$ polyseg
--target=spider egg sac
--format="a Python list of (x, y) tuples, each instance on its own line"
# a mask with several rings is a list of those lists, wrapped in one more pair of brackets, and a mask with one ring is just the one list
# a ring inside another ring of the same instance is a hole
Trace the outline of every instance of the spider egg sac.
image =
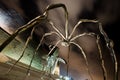
[(66, 42), (61, 42), (61, 45), (67, 47), (70, 45)]

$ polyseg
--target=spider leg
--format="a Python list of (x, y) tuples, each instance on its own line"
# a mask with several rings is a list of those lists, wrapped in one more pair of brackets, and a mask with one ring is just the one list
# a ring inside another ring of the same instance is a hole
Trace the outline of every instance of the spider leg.
[(56, 32), (48, 32), (50, 33), (45, 33), (42, 37), (36, 49), (35, 50), (35, 51), (30, 62), (30, 64), (27, 71), (26, 77), (25, 80), (30, 74), (30, 68), (34, 59), (35, 56), (38, 50), (41, 45), (43, 40), (46, 36), (51, 36), (49, 35), (55, 34), (59, 36), (60, 35)]
[(61, 3), (57, 3), (59, 4), (54, 4), (48, 5), (44, 13), (44, 15), (47, 15), (49, 10), (52, 10), (53, 9), (62, 7), (63, 8), (65, 12), (65, 16), (68, 17), (68, 13), (67, 9), (65, 5)]
[(72, 41), (80, 37), (85, 36), (91, 36), (92, 37), (97, 36), (97, 37), (96, 41), (98, 49), (99, 49), (99, 53), (101, 61), (101, 65), (102, 67), (104, 80), (108, 80), (106, 79), (107, 77), (107, 73), (104, 63), (103, 57), (101, 51), (101, 49), (99, 43), (99, 38), (100, 38), (97, 34), (93, 33), (82, 33), (84, 34), (80, 34), (72, 38), (70, 41)]
[(95, 36), (97, 34), (90, 32), (92, 33), (83, 33), (76, 36), (70, 39), (70, 41), (73, 41), (78, 38), (84, 36)]
[(47, 19), (48, 22), (57, 33), (59, 33), (60, 36), (64, 39), (66, 39), (61, 32), (57, 29), (52, 21), (48, 20)]
[(99, 23), (99, 29), (102, 35), (103, 35), (106, 42), (106, 45), (110, 51), (111, 57), (112, 57), (114, 61), (115, 71), (115, 80), (118, 80), (118, 64), (116, 56), (113, 48), (113, 44), (107, 35), (104, 31), (102, 27), (102, 25), (103, 24)]
[(101, 61), (102, 70), (103, 72), (103, 76), (104, 80), (107, 80), (107, 73), (104, 62), (103, 56), (101, 50), (101, 46), (100, 48), (99, 41), (100, 37), (98, 36), (97, 35), (97, 40), (96, 41), (99, 52), (99, 56)]
[(76, 29), (81, 23), (85, 22), (98, 23), (98, 21), (94, 20), (82, 19), (80, 20), (79, 20), (77, 24), (76, 24), (68, 38), (69, 40), (71, 38)]
[(9, 73), (19, 61), (20, 61), (24, 54), (28, 44), (32, 38), (33, 33), (35, 29), (35, 27), (33, 27), (33, 28), (30, 35), (27, 39), (27, 40), (23, 49), (22, 54), (19, 58), (12, 66), (8, 71), (7, 73)]
[(70, 44), (73, 44), (78, 47), (81, 51), (86, 63), (87, 68), (86, 69), (88, 73), (90, 76), (90, 80), (93, 80), (93, 78), (91, 74), (89, 69), (89, 65), (88, 62), (87, 57), (82, 47), (76, 43), (72, 41), (71, 40)]
[(56, 8), (62, 7), (64, 9), (65, 13), (65, 30), (66, 38), (68, 38), (68, 12), (66, 6), (63, 4), (59, 3), (57, 4), (53, 4), (48, 6), (46, 9), (44, 13), (44, 15), (48, 15), (48, 11), (53, 9)]
[[(106, 42), (106, 46), (107, 46), (111, 53), (110, 52), (112, 59), (113, 57), (115, 68), (115, 80), (118, 80), (118, 64), (117, 59), (115, 53), (113, 49), (113, 46), (111, 45), (111, 41), (108, 37), (107, 35), (102, 28), (102, 24), (99, 22), (95, 20), (90, 20), (85, 19), (81, 20), (77, 23), (73, 29), (73, 30), (70, 35), (69, 38), (69, 40), (78, 26), (79, 25), (83, 22), (87, 22), (98, 23), (99, 25), (99, 29), (101, 34), (103, 35)], [(77, 39), (77, 37), (81, 36), (80, 34), (79, 36), (75, 36), (75, 37), (71, 39), (71, 41)], [(83, 35), (85, 34), (84, 32)]]
[(33, 27), (38, 24), (42, 21), (46, 19), (46, 16), (42, 15), (40, 16), (39, 16), (33, 19), (26, 24), (16, 30), (9, 38), (0, 45), (0, 52), (13, 40), (16, 36), (22, 32), (26, 31), (27, 30), (32, 27)]
[(49, 10), (60, 7), (63, 7), (64, 11), (65, 9), (66, 23), (68, 22), (68, 18), (67, 20), (68, 16), (68, 13), (66, 8), (64, 4), (52, 4), (54, 5), (49, 5), (45, 11), (44, 14), (33, 19), (26, 24), (16, 30), (5, 42), (4, 41), (2, 45), (0, 45), (0, 52), (14, 39), (17, 35), (26, 30), (36, 25), (36, 24), (40, 24), (39, 23), (47, 18), (47, 14), (46, 14)]
[(49, 52), (48, 55), (48, 57), (55, 48), (62, 40), (60, 40), (56, 42), (56, 43)]
[(25, 80), (29, 75), (30, 77), (30, 69), (35, 56), (36, 55), (38, 50), (40, 46), (40, 43), (35, 50), (35, 51), (30, 62), (30, 64), (27, 71), (27, 72)]

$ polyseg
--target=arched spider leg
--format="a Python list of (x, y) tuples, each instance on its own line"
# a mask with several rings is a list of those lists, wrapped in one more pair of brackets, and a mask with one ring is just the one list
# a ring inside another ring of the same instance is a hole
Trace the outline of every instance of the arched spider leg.
[(48, 22), (55, 31), (65, 40), (66, 39), (63, 35), (56, 27), (52, 21), (48, 20), (47, 19)]
[[(49, 56), (54, 49), (63, 39), (66, 40), (66, 39), (62, 33), (57, 29), (53, 22), (47, 19), (48, 22), (51, 26), (56, 32), (55, 32), (58, 36), (59, 38), (63, 38), (62, 39), (56, 42), (56, 43), (52, 48), (48, 54)], [(43, 36), (43, 38), (44, 38), (44, 37)]]
[(93, 78), (88, 67), (89, 67), (89, 66), (86, 54), (85, 53), (81, 46), (76, 43), (72, 41), (71, 40), (70, 44), (74, 44), (76, 46), (80, 49), (85, 60), (87, 68), (86, 66), (86, 69), (87, 71), (90, 76), (90, 80), (93, 80)]
[[(44, 38), (53, 34), (55, 34), (59, 36), (60, 38), (60, 35), (56, 32), (48, 32), (50, 33), (45, 33), (42, 37), (38, 46), (39, 47), (40, 47)], [(55, 45), (55, 47), (54, 45), (48, 54), (49, 56), (50, 54), (58, 44), (58, 42), (59, 44), (61, 40), (59, 40)]]
[(97, 36), (97, 37), (96, 41), (99, 52), (99, 54), (101, 62), (101, 67), (103, 72), (103, 76), (104, 80), (106, 80), (107, 76), (107, 72), (105, 66), (103, 58), (101, 51), (101, 49), (99, 43), (99, 36), (97, 34), (90, 32), (92, 33), (84, 33), (76, 36), (71, 39), (71, 41), (73, 41), (78, 38), (84, 36), (91, 36), (92, 37)]
[(97, 34), (90, 32), (92, 33), (83, 33), (74, 37), (69, 40), (72, 41), (73, 41), (78, 38), (84, 36), (95, 36)]
[(46, 19), (46, 16), (44, 15), (40, 15), (42, 16), (39, 16), (30, 21), (26, 24), (16, 30), (7, 40), (0, 45), (0, 52), (14, 39), (17, 35), (27, 30), (32, 27), (33, 27), (38, 24), (42, 21)]
[(30, 68), (32, 64), (34, 57), (36, 54), (38, 50), (41, 45), (44, 38), (48, 36), (52, 36), (50, 35), (55, 34), (59, 36), (61, 36), (56, 32), (48, 32), (50, 33), (45, 33), (40, 40), (39, 44), (38, 44), (37, 48), (36, 48), (32, 58), (29, 66), (27, 71), (27, 75), (26, 77), (25, 80), (27, 77), (28, 76), (30, 75)]
[(99, 53), (99, 55), (101, 62), (102, 69), (103, 73), (103, 80), (107, 80), (107, 73), (104, 62), (103, 57), (103, 56), (100, 45), (99, 44), (100, 37), (97, 35), (97, 40), (96, 41)]
[(60, 40), (56, 42), (56, 43), (49, 52), (48, 55), (48, 57), (55, 48), (62, 40)]
[(28, 36), (26, 43), (25, 41), (25, 46), (24, 47), (21, 55), (18, 59), (12, 66), (8, 71), (7, 73), (9, 73), (14, 67), (21, 59), (23, 57), (28, 44), (32, 38), (33, 33), (35, 29), (35, 27), (33, 27), (33, 28), (29, 37)]
[(103, 35), (106, 42), (106, 45), (110, 51), (110, 54), (114, 61), (115, 71), (115, 80), (118, 80), (118, 64), (117, 60), (113, 47), (113, 42), (112, 42), (104, 31), (102, 27), (102, 25), (103, 24), (99, 23), (99, 29), (102, 35)]
[(66, 40), (68, 37), (68, 12), (66, 6), (63, 4), (59, 3), (57, 4), (53, 4), (48, 6), (45, 11), (44, 14), (44, 15), (48, 15), (48, 11), (53, 9), (56, 8), (62, 7), (64, 9), (65, 13), (65, 28)]
[[(78, 26), (83, 22), (91, 22), (91, 23), (98, 23), (100, 28), (100, 25), (99, 22), (95, 20), (88, 20), (88, 19), (83, 19), (78, 22), (73, 29), (73, 31), (71, 33), (69, 37), (69, 40)], [(103, 65), (104, 64), (104, 61), (101, 55), (103, 54), (99, 53), (100, 54), (100, 58), (102, 62), (101, 64), (102, 66), (103, 73), (105, 73), (103, 75), (104, 76), (104, 80), (107, 80), (105, 78), (107, 78), (107, 72), (106, 71), (105, 65)], [(84, 35), (90, 35), (90, 36), (96, 35), (95, 33), (84, 33), (74, 37), (71, 39), (71, 41), (74, 40)], [(99, 47), (98, 48), (100, 49)], [(101, 27), (102, 28), (102, 27)], [(102, 30), (102, 29), (101, 29)], [(98, 44), (97, 44), (98, 45)]]
[(81, 51), (84, 57), (87, 67), (88, 74), (89, 74), (91, 79), (93, 80), (92, 76), (89, 70), (89, 66), (88, 68), (89, 65), (88, 62), (87, 57), (81, 46), (80, 47), (77, 43), (73, 42), (71, 42), (78, 38), (86, 35), (88, 36), (92, 36), (96, 34), (94, 33), (84, 33), (79, 35), (78, 35), (74, 37), (70, 40), (70, 44), (71, 43), (77, 46)]
[(55, 34), (59, 36), (60, 38), (60, 35), (56, 32), (52, 32), (54, 31), (47, 33), (44, 34), (40, 40), (39, 45), (38, 43), (38, 48), (41, 46), (42, 42), (45, 37), (50, 36), (53, 34)]
[(40, 40), (39, 44), (38, 44), (37, 48), (36, 48), (32, 58), (30, 62), (30, 64), (27, 71), (26, 77), (25, 80), (29, 75), (30, 77), (30, 68), (34, 59), (35, 56), (38, 50), (41, 45), (44, 38), (48, 36), (52, 36), (50, 35), (55, 34), (59, 36), (61, 36), (56, 32), (48, 32), (50, 33), (45, 33)]
[(35, 50), (35, 51), (32, 58), (30, 62), (30, 64), (27, 71), (26, 78), (25, 78), (26, 80), (27, 76), (30, 76), (30, 68), (34, 59), (35, 56), (42, 42), (43, 41), (41, 41)]
[(93, 20), (83, 19), (79, 21), (78, 22), (73, 29), (71, 33), (68, 38), (69, 40), (71, 38), (77, 27), (79, 27), (80, 24), (84, 22), (85, 22), (97, 23), (99, 21)]
[[(64, 7), (63, 8), (65, 11), (66, 21), (66, 25), (68, 21), (67, 17), (68, 19), (68, 13), (66, 8), (64, 4), (52, 4), (54, 5), (49, 5), (45, 11), (44, 14), (33, 19), (26, 24), (16, 30), (5, 42), (4, 41), (2, 45), (0, 45), (0, 52), (14, 39), (17, 35), (26, 30), (32, 27), (33, 27), (41, 22), (41, 21), (46, 20), (48, 14), (47, 14), (49, 10), (60, 7)], [(66, 30), (67, 30), (67, 29), (66, 28)]]

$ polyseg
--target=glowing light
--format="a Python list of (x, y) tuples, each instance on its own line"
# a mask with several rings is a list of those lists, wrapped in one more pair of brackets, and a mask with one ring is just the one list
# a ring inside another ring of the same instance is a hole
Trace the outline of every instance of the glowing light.
[(3, 12), (5, 11), (0, 10), (0, 27), (7, 31), (8, 32), (10, 32), (10, 29), (8, 27), (10, 23), (11, 19), (10, 19), (8, 15), (7, 17), (7, 13)]

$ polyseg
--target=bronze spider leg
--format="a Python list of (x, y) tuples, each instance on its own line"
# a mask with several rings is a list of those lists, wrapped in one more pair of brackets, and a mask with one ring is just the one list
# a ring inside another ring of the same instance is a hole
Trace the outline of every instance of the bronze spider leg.
[(30, 62), (30, 64), (28, 68), (26, 78), (29, 76), (30, 76), (30, 68), (34, 59), (35, 55), (36, 55), (38, 50), (41, 45), (44, 38), (45, 37), (49, 36), (53, 34), (55, 34), (59, 35), (55, 32), (51, 32), (49, 33), (45, 33), (41, 39), (36, 49), (35, 50), (35, 51), (32, 58)]
[(97, 37), (96, 41), (99, 53), (99, 55), (101, 62), (102, 69), (103, 73), (103, 79), (106, 80), (107, 80), (107, 71), (106, 70), (104, 61), (103, 56), (99, 42), (100, 38), (98, 34)]
[[(96, 41), (99, 52), (99, 54), (101, 62), (101, 67), (103, 72), (103, 76), (104, 80), (107, 80), (107, 73), (104, 62), (103, 57), (102, 55), (100, 46), (98, 40), (99, 42), (99, 36), (94, 33), (84, 33), (79, 35), (78, 35), (72, 38), (71, 40), (72, 44), (77, 45), (75, 46), (79, 47), (80, 51), (81, 50), (84, 57), (86, 61), (86, 65), (88, 66), (88, 61), (84, 51), (83, 51), (82, 47), (74, 42), (74, 44), (72, 41), (80, 37), (85, 36), (91, 36), (92, 37), (97, 36), (97, 37)], [(90, 74), (90, 71), (87, 72)], [(92, 76), (91, 74), (90, 76)], [(88, 69), (87, 68), (87, 70), (88, 70)]]
[(102, 35), (103, 35), (106, 42), (106, 45), (110, 51), (110, 54), (113, 59), (115, 68), (115, 78), (113, 79), (118, 80), (118, 64), (117, 60), (113, 47), (113, 42), (109, 39), (107, 35), (102, 28), (102, 24), (100, 22), (99, 25), (99, 29)]
[(65, 13), (65, 31), (66, 35), (65, 35), (67, 40), (68, 36), (68, 12), (66, 6), (64, 4), (58, 3), (60, 4), (53, 4), (48, 6), (44, 13), (46, 15), (48, 15), (48, 11), (52, 9), (62, 7), (64, 9)]
[(20, 61), (24, 54), (28, 44), (32, 38), (33, 33), (35, 29), (35, 27), (33, 27), (33, 28), (29, 37), (28, 37), (24, 47), (21, 55), (18, 59), (12, 66), (8, 71), (7, 73), (9, 73), (19, 61)]
[[(50, 35), (55, 34), (59, 36), (61, 36), (56, 32), (52, 32), (54, 31), (47, 33), (44, 34), (40, 40), (40, 41), (36, 49), (35, 48), (35, 53), (34, 53), (31, 61), (27, 72), (29, 73), (31, 65), (33, 61), (34, 57), (36, 54), (36, 53), (41, 45), (44, 38), (48, 36), (52, 36)], [(46, 73), (43, 73), (43, 78), (45, 74)], [(56, 43), (56, 45), (57, 45), (57, 44)], [(52, 50), (51, 51), (52, 53)], [(47, 56), (48, 56), (48, 55), (47, 54)], [(41, 77), (41, 79), (42, 79), (42, 78)]]
[[(42, 41), (43, 41), (44, 37), (52, 35), (52, 34), (57, 34), (60, 37), (60, 36), (65, 39), (65, 37), (59, 31), (50, 20), (47, 20), (51, 24), (52, 27), (56, 32), (45, 33), (40, 41), (40, 43), (36, 49), (36, 51), (37, 51), (41, 44), (42, 44)], [(47, 15), (47, 11), (54, 8), (63, 6), (63, 8), (65, 8), (66, 11), (66, 7), (62, 4), (57, 5), (57, 6), (56, 5), (52, 5), (47, 7), (46, 11), (45, 12), (44, 15)], [(50, 51), (48, 54), (48, 56), (61, 41), (61, 40), (57, 42)], [(30, 63), (28, 71), (30, 70), (30, 66), (31, 66), (34, 56), (36, 54), (36, 52), (34, 54), (30, 64)], [(66, 20), (66, 23), (67, 23), (67, 20)], [(56, 6), (56, 7), (55, 6)]]
[[(39, 16), (30, 21), (25, 25), (24, 25), (16, 30), (4, 43), (0, 46), (0, 51), (1, 51), (14, 39), (17, 35), (26, 30), (34, 26), (35, 25), (40, 23), (40, 21), (44, 20), (48, 17), (46, 16), (47, 14), (45, 14), (46, 12), (47, 13), (48, 10), (59, 7), (63, 7), (65, 11), (66, 9), (65, 5), (61, 4), (59, 4), (55, 5), (57, 4), (49, 6), (48, 6), (45, 12), (45, 13), (44, 13), (45, 15)], [(22, 53), (22, 54), (18, 60), (18, 61), (15, 62), (13, 66), (12, 68), (11, 66), (11, 69), (10, 68), (8, 72), (12, 71), (11, 70), (14, 66), (22, 57), (24, 54), (24, 52), (28, 43), (30, 39), (30, 37), (29, 37), (26, 42), (25, 45), (26, 45)], [(54, 27), (54, 29), (55, 29), (55, 28)], [(57, 30), (57, 29), (56, 28), (56, 30)]]
[(73, 29), (69, 37), (68, 38), (68, 39), (72, 39), (71, 38), (77, 27), (79, 27), (80, 24), (86, 22), (97, 23), (99, 21), (94, 20), (82, 19), (78, 21), (78, 22)]
[[(113, 49), (113, 43), (111, 43), (111, 41), (108, 37), (107, 35), (102, 28), (102, 24), (99, 22), (94, 20), (90, 20), (84, 19), (80, 21), (79, 21), (75, 27), (74, 28), (72, 32), (69, 37), (69, 39), (70, 39), (75, 30), (78, 26), (80, 23), (85, 22), (89, 22), (98, 23), (99, 25), (99, 29), (101, 34), (103, 35), (106, 42), (106, 46), (107, 46), (111, 53), (110, 53), (112, 58), (113, 58), (115, 65), (114, 64), (115, 68), (115, 80), (118, 80), (118, 64), (117, 59), (115, 53)], [(103, 72), (104, 74), (103, 73), (104, 77), (104, 80), (106, 80), (107, 76), (107, 73), (105, 68), (104, 61), (102, 57), (101, 50), (100, 52), (99, 44), (97, 43), (100, 55), (101, 60), (102, 64), (101, 62)], [(71, 39), (72, 40), (75, 38)], [(99, 39), (98, 37), (97, 39)], [(77, 39), (77, 36), (76, 37)], [(78, 35), (78, 37), (79, 37), (79, 36)], [(98, 41), (97, 40), (97, 42), (98, 42)]]
[[(83, 19), (79, 21), (78, 22), (73, 29), (72, 33), (70, 34), (69, 39), (71, 39), (71, 41), (72, 41), (78, 38), (86, 35), (91, 36), (95, 36), (97, 34), (93, 33), (86, 33), (80, 34), (72, 38), (71, 37), (78, 26), (79, 25), (84, 22), (98, 23), (98, 21), (94, 20)], [(101, 60), (101, 68), (102, 66), (104, 80), (106, 80), (107, 76), (106, 68), (105, 67), (104, 62), (101, 51), (100, 47), (98, 43), (98, 37), (96, 41), (98, 46), (100, 58)], [(86, 61), (87, 61), (86, 64), (87, 66), (88, 62), (87, 59)], [(84, 58), (86, 59), (88, 58), (85, 58), (85, 55)], [(78, 46), (77, 44), (76, 46)], [(83, 54), (85, 54), (84, 52)], [(99, 26), (100, 26), (100, 25), (99, 24)]]
[(0, 52), (14, 39), (17, 35), (27, 30), (32, 27), (33, 27), (38, 24), (42, 21), (43, 21), (47, 18), (46, 17), (45, 15), (40, 15), (42, 16), (39, 16), (33, 19), (26, 24), (16, 30), (5, 42), (2, 42), (4, 43), (0, 45)]
[(76, 39), (84, 36), (92, 36), (92, 37), (96, 34), (94, 33), (82, 33), (84, 34), (80, 34), (72, 38), (71, 37), (70, 43), (73, 44), (78, 47), (81, 51), (86, 63), (87, 69), (86, 69), (89, 75), (90, 75), (90, 79), (93, 80), (92, 76), (89, 70), (89, 65), (86, 54), (85, 53), (82, 47), (73, 41)]
[(86, 69), (88, 73), (90, 76), (90, 80), (93, 80), (92, 76), (89, 69), (89, 65), (88, 62), (87, 57), (82, 47), (76, 43), (71, 41), (70, 44), (74, 44), (76, 46), (81, 50), (82, 54), (84, 57), (86, 64), (87, 68)]
[[(56, 32), (45, 33), (40, 41), (39, 45), (38, 45), (34, 54), (33, 55), (32, 59), (30, 63), (29, 68), (27, 73), (29, 73), (30, 69), (30, 67), (31, 65), (37, 50), (39, 49), (40, 45), (41, 45), (44, 38), (44, 37), (52, 35), (53, 33), (58, 35), (60, 38), (60, 35), (63, 39), (64, 37), (54, 25), (50, 20), (46, 20), (51, 24), (52, 27)], [(63, 6), (64, 9), (64, 6), (66, 11), (66, 7), (62, 4), (58, 4), (60, 5), (55, 6), (57, 5), (52, 5), (48, 6), (46, 10), (43, 15), (44, 15), (48, 16), (48, 12), (47, 11), (51, 9)], [(48, 54), (49, 55), (53, 50), (61, 41), (61, 40), (57, 42), (53, 47)]]

